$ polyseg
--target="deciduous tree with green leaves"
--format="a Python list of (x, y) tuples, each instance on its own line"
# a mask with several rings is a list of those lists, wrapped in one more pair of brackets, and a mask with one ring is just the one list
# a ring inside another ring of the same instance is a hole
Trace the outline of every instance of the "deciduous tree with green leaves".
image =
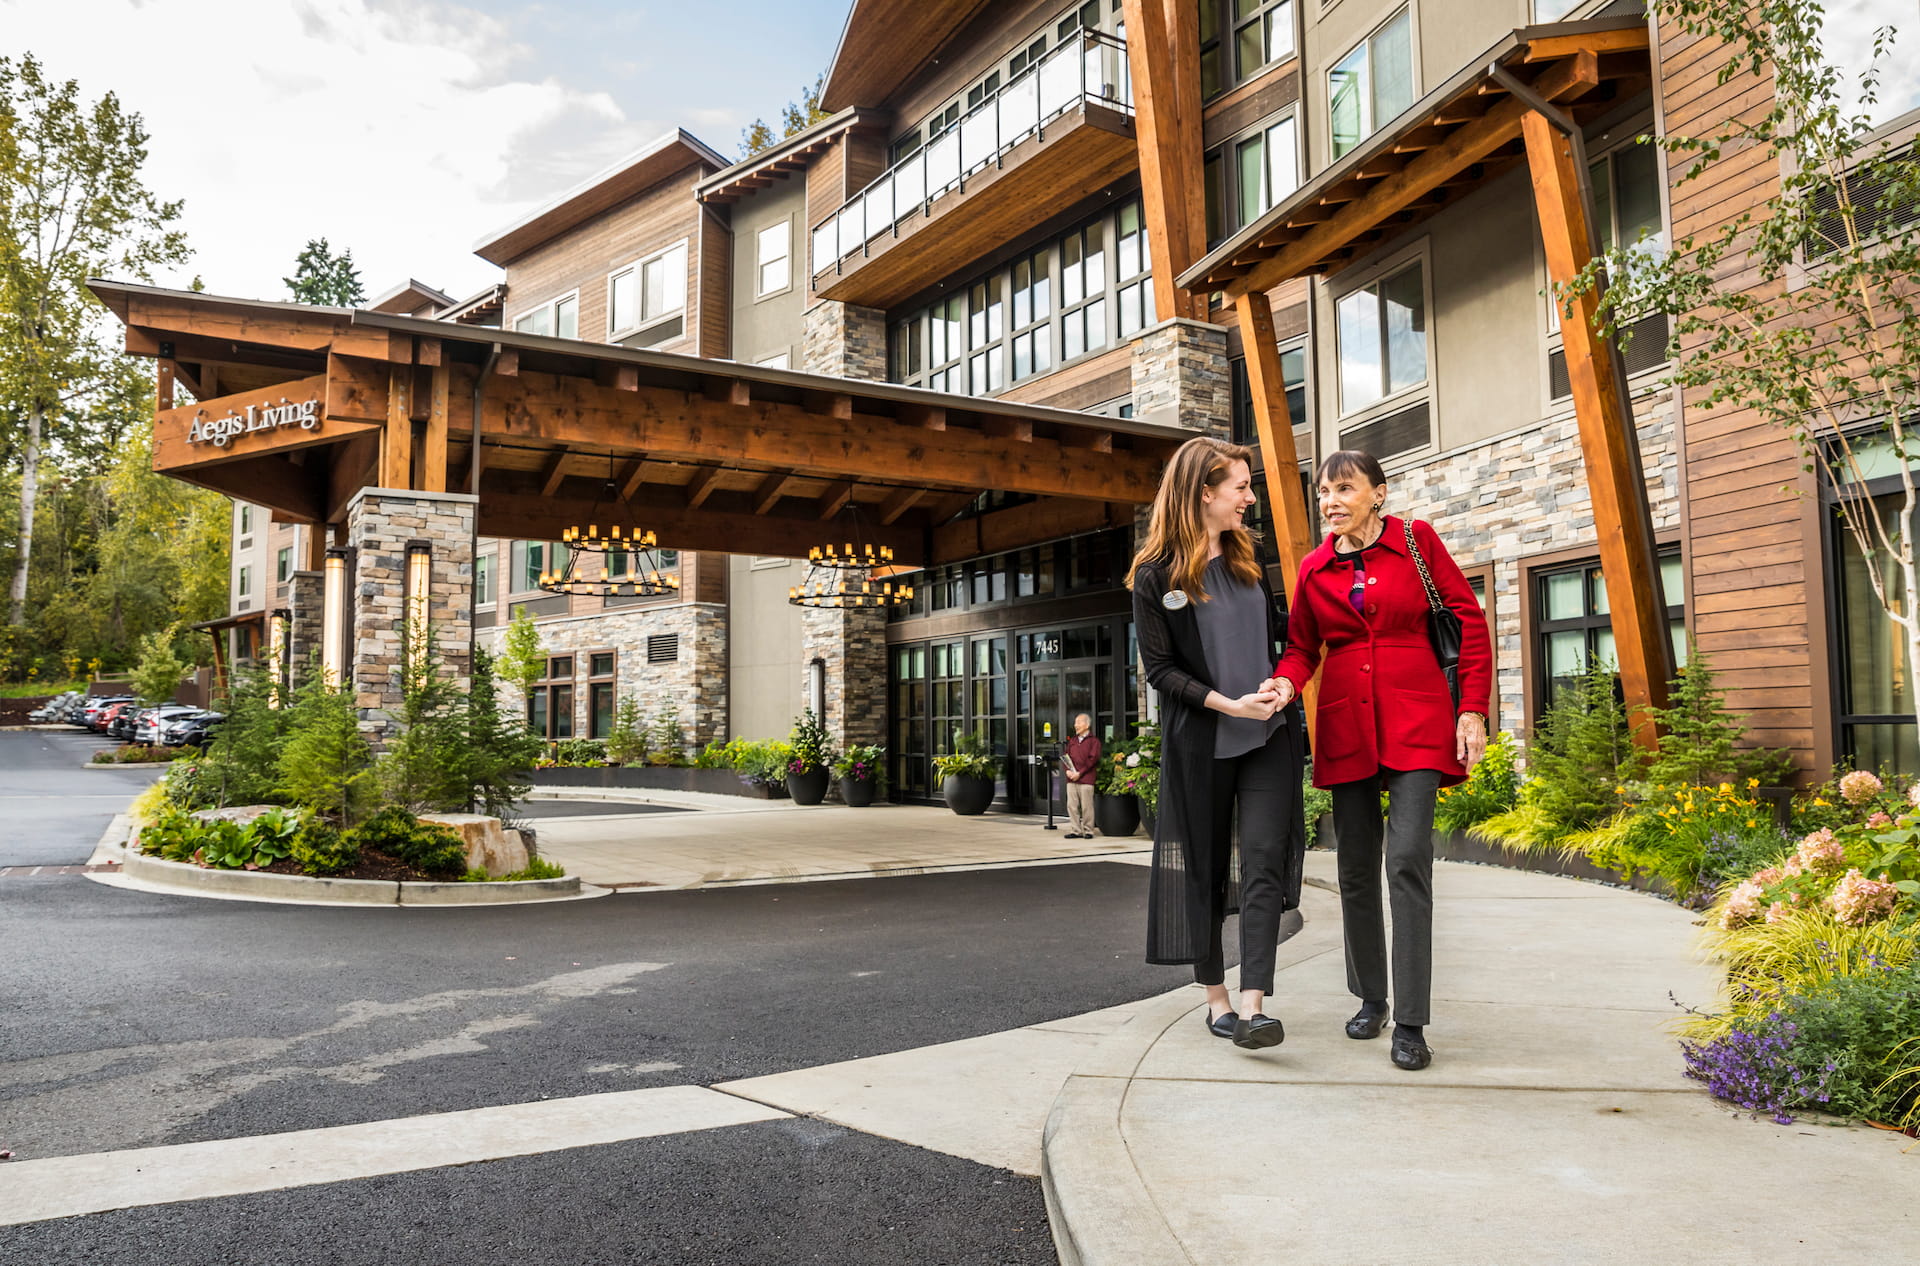
[(309, 239), (297, 257), (294, 275), (283, 279), (294, 301), (321, 306), (356, 307), (365, 301), (366, 295), (349, 248), (334, 255), (327, 238)]
[(756, 119), (753, 124), (742, 132), (740, 157), (744, 159), (769, 149), (785, 138), (794, 136), (830, 116), (830, 112), (821, 107), (825, 76), (823, 72), (810, 86), (803, 88), (799, 98), (783, 107), (778, 132), (763, 119)]
[(497, 663), (497, 676), (519, 688), (524, 701), (535, 684), (544, 678), (546, 673), (546, 656), (539, 632), (526, 606), (519, 606), (513, 613)]
[[(1882, 610), (1904, 638), (1910, 671), (1920, 674), (1920, 620), (1915, 521), (1920, 504), (1920, 305), (1920, 161), (1911, 145), (1890, 144), (1876, 134), (1873, 116), (1883, 77), (1913, 64), (1920, 31), (1896, 32), (1833, 26), (1820, 4), (1799, 0), (1652, 0), (1648, 20), (1719, 44), (1706, 65), (1733, 102), (1769, 85), (1772, 97), (1696, 136), (1665, 132), (1650, 139), (1667, 152), (1679, 186), (1714, 175), (1729, 156), (1759, 151), (1778, 185), (1759, 203), (1678, 238), (1664, 253), (1643, 243), (1608, 250), (1561, 294), (1607, 285), (1599, 317), (1612, 330), (1654, 312), (1670, 317), (1670, 383), (1684, 390), (1690, 407), (1750, 411), (1794, 436), (1805, 455), (1806, 469), (1833, 491), (1849, 540), (1868, 563), (1862, 570)], [(1892, 478), (1898, 491), (1876, 501), (1867, 485), (1874, 478)], [(1863, 55), (1850, 65), (1837, 65), (1833, 53), (1842, 46)]]
[(117, 354), (107, 342), (102, 308), (84, 286), (90, 276), (108, 276), (145, 280), (156, 267), (183, 261), (188, 252), (177, 222), (181, 203), (157, 199), (142, 182), (148, 136), (140, 116), (125, 111), (113, 93), (85, 102), (75, 81), (52, 81), (30, 53), (17, 59), (0, 56), (0, 424), (8, 427), (18, 482), (18, 527), (9, 597), (8, 624), (24, 624), (41, 465), (50, 430), (76, 398), (96, 389)]

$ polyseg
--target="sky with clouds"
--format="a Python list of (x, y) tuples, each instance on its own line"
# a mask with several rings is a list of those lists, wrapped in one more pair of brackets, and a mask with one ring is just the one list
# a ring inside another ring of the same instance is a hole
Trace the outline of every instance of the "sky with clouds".
[(110, 91), (143, 117), (151, 134), (147, 181), (158, 196), (185, 200), (183, 224), (196, 255), (171, 284), (199, 275), (212, 292), (280, 299), (296, 253), (311, 236), (351, 248), (370, 296), (412, 276), (462, 298), (499, 278), (499, 271), (471, 254), (472, 244), (678, 125), (729, 157), (754, 117), (774, 118), (830, 61), (850, 0), (736, 0), (725, 6), (654, 0), (464, 0), (0, 0), (0, 55), (35, 54), (53, 77), (77, 79), (88, 100)]

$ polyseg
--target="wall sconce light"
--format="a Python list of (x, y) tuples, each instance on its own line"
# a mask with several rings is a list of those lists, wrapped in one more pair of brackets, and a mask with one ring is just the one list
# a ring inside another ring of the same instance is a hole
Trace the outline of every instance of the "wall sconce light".
[(424, 539), (409, 540), (406, 549), (405, 598), (405, 623), (404, 636), (406, 657), (410, 661), (425, 651), (430, 611), (432, 564), (431, 542)]
[(269, 691), (269, 706), (276, 709), (282, 705), (282, 694), (288, 683), (290, 662), (289, 634), (291, 611), (285, 608), (271, 610), (268, 619), (268, 658), (272, 668), (272, 684)]
[(348, 581), (350, 550), (336, 546), (326, 551), (323, 574), (322, 657), (322, 671), (325, 682), (331, 688), (339, 688), (344, 680), (349, 632), (347, 615)]

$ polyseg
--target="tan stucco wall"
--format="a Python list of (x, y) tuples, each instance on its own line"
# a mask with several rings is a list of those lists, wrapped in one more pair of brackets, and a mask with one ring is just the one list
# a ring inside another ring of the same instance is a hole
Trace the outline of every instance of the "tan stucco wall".
[[(800, 609), (787, 603), (788, 588), (799, 583), (805, 571), (803, 563), (789, 560), (786, 565), (755, 568), (752, 556), (730, 556), (729, 592), (731, 607), (728, 679), (730, 735), (753, 740), (786, 737), (794, 717), (805, 704), (801, 658), (804, 633)], [(885, 690), (883, 682), (874, 684), (875, 690)]]
[[(806, 190), (804, 180), (793, 176), (736, 203), (732, 209), (732, 315), (733, 359), (755, 365), (783, 351), (788, 354), (790, 368), (801, 369), (801, 349), (807, 281), (809, 227), (805, 222)], [(791, 225), (789, 288), (756, 300), (758, 233), (785, 217)]]

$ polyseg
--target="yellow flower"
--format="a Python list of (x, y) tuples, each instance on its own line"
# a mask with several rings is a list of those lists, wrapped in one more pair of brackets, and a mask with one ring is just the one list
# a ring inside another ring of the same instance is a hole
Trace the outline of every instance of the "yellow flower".
[(1829, 807), (1829, 802), (1820, 797), (1816, 797), (1813, 802), (1814, 805), (1820, 807)]
[(1760, 780), (1756, 777), (1750, 777), (1747, 781), (1747, 786), (1750, 788), (1756, 788), (1760, 786)]
[(1718, 785), (1717, 789), (1721, 792), (1730, 792), (1733, 790), (1731, 782), (1723, 782)]
[(1757, 825), (1756, 821), (1752, 819), (1748, 819), (1745, 824), (1747, 828), (1751, 829), (1756, 827)]

